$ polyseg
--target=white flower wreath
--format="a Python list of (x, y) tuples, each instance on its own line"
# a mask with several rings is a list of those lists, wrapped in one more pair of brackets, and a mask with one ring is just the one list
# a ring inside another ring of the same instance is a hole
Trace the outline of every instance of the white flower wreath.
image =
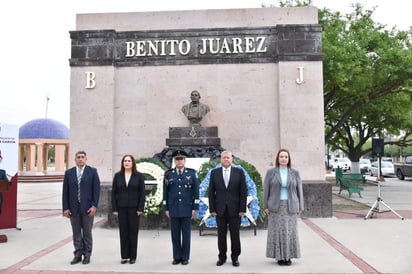
[(144, 215), (157, 215), (160, 213), (161, 205), (163, 197), (163, 183), (164, 171), (159, 165), (149, 162), (140, 162), (135, 165), (138, 171), (143, 174), (148, 174), (155, 178), (156, 182), (156, 191), (147, 195), (145, 203)]

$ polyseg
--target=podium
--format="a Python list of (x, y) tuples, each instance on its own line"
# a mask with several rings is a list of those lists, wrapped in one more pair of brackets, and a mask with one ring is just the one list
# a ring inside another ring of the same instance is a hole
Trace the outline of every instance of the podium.
[[(17, 185), (18, 174), (12, 177), (10, 182), (6, 180), (0, 180), (0, 192), (2, 193), (3, 197), (2, 212), (0, 216), (0, 229), (13, 228), (17, 228)], [(6, 235), (0, 235), (0, 243), (8, 241)]]
[(9, 191), (10, 187), (10, 182), (7, 180), (0, 180), (0, 192), (3, 192), (1, 193)]
[[(3, 201), (4, 199), (4, 193), (8, 191), (10, 187), (10, 184), (8, 180), (0, 180), (0, 191), (2, 196), (3, 194)], [(0, 234), (0, 243), (7, 242), (7, 236), (3, 234)]]

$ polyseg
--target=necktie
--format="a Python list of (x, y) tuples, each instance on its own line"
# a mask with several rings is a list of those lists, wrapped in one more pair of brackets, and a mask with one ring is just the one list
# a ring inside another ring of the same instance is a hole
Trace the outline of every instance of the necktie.
[(181, 170), (178, 170), (178, 175), (181, 176), (182, 172)]
[(80, 185), (82, 174), (82, 169), (79, 169), (78, 172), (77, 176), (78, 188), (78, 202), (80, 202)]
[(228, 187), (229, 179), (228, 169), (224, 169), (224, 180), (226, 188)]

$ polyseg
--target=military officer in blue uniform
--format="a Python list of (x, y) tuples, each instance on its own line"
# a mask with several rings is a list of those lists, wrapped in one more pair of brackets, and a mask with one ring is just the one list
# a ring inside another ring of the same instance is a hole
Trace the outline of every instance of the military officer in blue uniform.
[(191, 219), (195, 214), (199, 206), (199, 182), (197, 174), (194, 169), (186, 168), (185, 165), (187, 155), (188, 154), (181, 150), (177, 150), (172, 154), (175, 167), (166, 171), (164, 176), (163, 189), (163, 206), (165, 211), (165, 215), (170, 219), (172, 245), (173, 247), (173, 265), (181, 264), (185, 265), (189, 264), (191, 233)]

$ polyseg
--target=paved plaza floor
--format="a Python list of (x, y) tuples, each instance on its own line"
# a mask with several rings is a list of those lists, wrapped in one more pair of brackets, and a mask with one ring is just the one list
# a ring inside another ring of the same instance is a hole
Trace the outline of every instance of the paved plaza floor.
[(392, 177), (381, 184), (381, 199), (405, 219), (403, 220), (380, 203), (380, 212), (365, 220), (366, 214), (377, 199), (377, 186), (372, 184), (365, 187), (361, 198), (354, 194), (349, 200), (347, 191), (337, 195), (339, 189), (333, 185), (334, 201), (334, 216), (330, 218), (317, 218), (299, 219), (298, 225), (302, 254), (301, 258), (292, 260), (292, 266), (278, 266), (276, 261), (265, 257), (266, 229), (258, 229), (256, 235), (250, 230), (241, 230), (242, 253), (239, 258), (240, 266), (235, 268), (229, 262), (219, 268), (215, 264), (217, 257), (217, 235), (212, 229), (201, 236), (195, 229), (192, 233), (191, 257), (188, 265), (171, 265), (172, 251), (169, 230), (140, 230), (137, 262), (133, 265), (120, 263), (120, 251), (118, 229), (105, 227), (106, 218), (100, 217), (96, 218), (93, 233), (94, 247), (90, 265), (70, 265), (73, 249), (69, 220), (61, 216), (61, 182), (51, 183), (18, 183), (18, 229), (0, 229), (0, 234), (7, 234), (8, 242), (0, 244), (0, 273), (228, 273), (412, 273), (412, 180), (400, 181)]

